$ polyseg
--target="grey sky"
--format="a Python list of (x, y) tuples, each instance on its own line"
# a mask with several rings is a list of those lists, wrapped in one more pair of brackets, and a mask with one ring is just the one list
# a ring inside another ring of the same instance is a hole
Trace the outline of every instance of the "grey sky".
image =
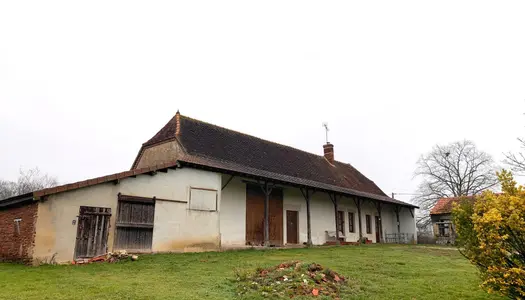
[(20, 167), (38, 166), (43, 171), (57, 176), (62, 183), (128, 170), (140, 146), (167, 122), (178, 109), (185, 115), (308, 151), (321, 154), (324, 141), (323, 121), (331, 128), (329, 139), (335, 146), (336, 159), (352, 164), (387, 192), (413, 192), (418, 183), (411, 178), (417, 158), (436, 144), (467, 138), (500, 161), (502, 152), (518, 148), (516, 137), (524, 136), (525, 116), (525, 1), (383, 1), (339, 2), (315, 1), (168, 1), (164, 2), (92, 1), (82, 4), (70, 1), (3, 1), (0, 6), (0, 178), (14, 180)]

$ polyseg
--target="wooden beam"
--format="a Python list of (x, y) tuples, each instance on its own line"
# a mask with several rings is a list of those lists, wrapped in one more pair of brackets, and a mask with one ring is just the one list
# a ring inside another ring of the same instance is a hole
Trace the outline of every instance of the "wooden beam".
[(395, 207), (396, 218), (397, 222), (397, 225), (398, 239), (400, 235), (400, 219), (399, 214), (401, 206), (397, 205)]
[(260, 182), (258, 179), (257, 183), (254, 183), (250, 182), (250, 183), (259, 185), (263, 191), (264, 195), (265, 193), (264, 206), (264, 246), (268, 247), (269, 245), (270, 247), (269, 232), (269, 200), (272, 190), (275, 185), (268, 182), (269, 181)]
[(227, 186), (232, 180), (235, 176), (233, 175), (231, 175), (229, 179), (227, 181), (222, 187), (221, 190), (225, 190), (223, 189), (227, 187)]
[(413, 210), (415, 209), (411, 208), (408, 208), (409, 211), (412, 217), (413, 219), (414, 217), (414, 211)]
[(339, 222), (338, 213), (338, 202), (337, 195), (332, 193), (330, 193), (328, 194), (334, 205), (335, 214), (336, 230), (336, 244), (339, 245), (340, 245), (339, 234), (338, 226)]
[(378, 211), (378, 215), (379, 223), (378, 225), (380, 233), (379, 237), (379, 241), (377, 241), (375, 242), (381, 243), (383, 242), (383, 238), (382, 223), (382, 217), (381, 210), (382, 212), (381, 206), (381, 202), (377, 201), (376, 204), (377, 209)]
[(359, 242), (361, 242), (363, 237), (362, 232), (362, 226), (361, 209), (361, 199), (357, 197), (353, 197), (353, 199), (356, 205), (358, 212), (358, 216), (359, 234)]
[(307, 246), (310, 247), (312, 246), (311, 227), (311, 221), (310, 198), (313, 193), (310, 193), (310, 189), (304, 188), (306, 189), (300, 188), (300, 190), (304, 197), (306, 202), (307, 224)]

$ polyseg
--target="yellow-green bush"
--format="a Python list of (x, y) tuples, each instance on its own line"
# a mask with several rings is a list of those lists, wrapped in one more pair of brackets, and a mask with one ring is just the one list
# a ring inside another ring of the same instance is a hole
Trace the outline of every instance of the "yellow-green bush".
[(477, 197), (475, 202), (464, 200), (455, 207), (453, 212), (458, 238), (457, 242), (462, 254), (479, 268), (483, 282), (482, 287), (489, 291), (501, 294), (513, 299), (525, 299), (525, 189), (521, 186), (517, 186), (510, 172), (504, 170), (498, 175), (502, 188), (502, 193), (495, 193), (488, 191)]

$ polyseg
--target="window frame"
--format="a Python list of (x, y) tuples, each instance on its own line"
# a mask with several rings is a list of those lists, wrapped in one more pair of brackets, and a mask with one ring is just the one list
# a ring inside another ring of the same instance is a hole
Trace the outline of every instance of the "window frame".
[(350, 233), (355, 233), (355, 213), (353, 211), (349, 211), (351, 212), (348, 212), (348, 228)]
[(366, 233), (368, 234), (372, 234), (372, 226), (371, 215), (366, 214), (368, 215), (365, 216), (366, 222)]
[(338, 219), (337, 230), (343, 233), (345, 232), (345, 224), (344, 211), (338, 211)]
[[(189, 210), (197, 211), (214, 212), (218, 212), (219, 210), (218, 197), (218, 190), (214, 189), (207, 188), (203, 188), (190, 186), (189, 194), (188, 207)], [(192, 207), (192, 192), (193, 190), (197, 191), (201, 191), (214, 192), (215, 194), (215, 208), (213, 209), (201, 209)]]

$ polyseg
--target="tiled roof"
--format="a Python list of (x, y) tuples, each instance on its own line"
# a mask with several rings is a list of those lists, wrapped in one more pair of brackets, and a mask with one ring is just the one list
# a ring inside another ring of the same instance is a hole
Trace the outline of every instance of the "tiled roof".
[[(373, 182), (349, 164), (337, 161), (331, 164), (322, 156), (317, 155), (245, 134), (180, 115), (175, 115), (162, 129), (143, 145), (144, 148), (170, 140), (177, 139), (188, 154), (211, 158), (221, 161), (276, 174), (298, 178), (303, 180), (316, 182), (386, 197), (385, 193)], [(177, 135), (177, 126), (180, 132)]]
[[(154, 172), (180, 166), (185, 166), (205, 169), (259, 179), (269, 179), (284, 184), (300, 187), (308, 187), (329, 192), (335, 192), (346, 195), (357, 196), (410, 207), (418, 207), (411, 204), (393, 199), (385, 195), (378, 186), (349, 164), (336, 161), (332, 164), (323, 157), (287, 146), (268, 141), (238, 132), (180, 115), (176, 115), (152, 138), (142, 145), (141, 152), (146, 148), (170, 140), (177, 139), (183, 147), (186, 154), (170, 159), (168, 163), (109, 175), (37, 191), (31, 193), (35, 199), (49, 195), (107, 182), (116, 182), (121, 179)], [(140, 156), (140, 152), (135, 162), (134, 168)], [(0, 201), (6, 203), (8, 199)]]
[[(342, 194), (363, 197), (389, 203), (397, 204), (410, 207), (416, 207), (416, 206), (384, 196), (379, 195), (336, 186), (286, 175), (270, 172), (228, 162), (205, 157), (201, 157), (193, 155), (183, 155), (179, 160), (150, 167), (132, 170), (85, 180), (77, 182), (40, 190), (24, 195), (24, 198), (31, 198), (38, 199), (50, 195), (108, 182), (116, 182), (121, 179), (132, 177), (139, 175), (152, 174), (159, 171), (165, 171), (170, 168), (187, 167), (197, 168), (235, 174), (256, 179), (264, 178), (273, 180), (283, 184), (287, 184), (299, 187), (308, 187), (329, 192), (336, 192)], [(4, 204), (11, 205), (11, 202), (16, 201), (20, 196), (0, 200), (0, 207)]]
[(474, 200), (474, 196), (463, 196), (461, 197), (453, 197), (441, 198), (436, 202), (435, 206), (431, 209), (430, 213), (431, 215), (448, 214), (452, 213), (453, 205), (453, 204), (458, 202), (463, 199), (465, 199)]

